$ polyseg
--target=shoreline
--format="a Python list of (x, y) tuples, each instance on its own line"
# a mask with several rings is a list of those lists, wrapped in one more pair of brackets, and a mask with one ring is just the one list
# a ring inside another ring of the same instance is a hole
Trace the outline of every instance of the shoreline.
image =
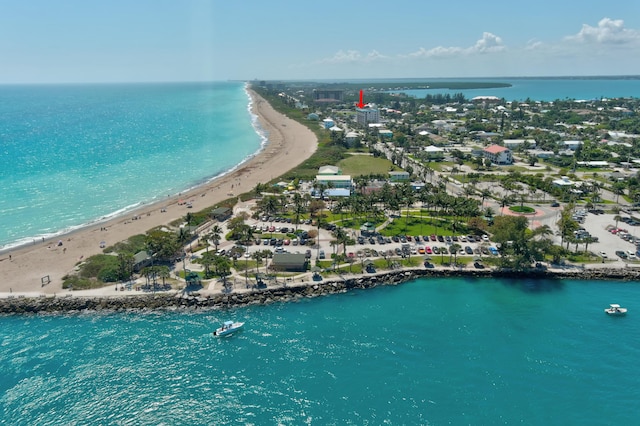
[[(318, 282), (304, 281), (296, 284), (226, 293), (201, 291), (190, 293), (175, 291), (152, 293), (140, 293), (112, 295), (82, 295), (81, 292), (49, 295), (12, 296), (0, 298), (0, 315), (54, 313), (123, 312), (137, 312), (163, 310), (170, 311), (183, 310), (230, 309), (253, 305), (264, 305), (272, 303), (281, 303), (342, 293), (355, 290), (402, 284), (416, 279), (429, 278), (449, 279), (455, 277), (463, 277), (469, 279), (488, 279), (492, 278), (517, 280), (524, 278), (528, 280), (522, 289), (529, 292), (548, 291), (552, 282), (565, 279), (580, 280), (593, 280), (636, 281), (640, 278), (640, 270), (616, 269), (607, 268), (584, 270), (579, 268), (563, 271), (522, 271), (516, 272), (497, 270), (440, 270), (413, 268), (407, 268), (402, 270), (357, 276), (338, 277)], [(541, 285), (528, 285), (533, 282)]]
[(24, 237), (12, 242), (0, 245), (0, 262), (2, 255), (17, 251), (33, 245), (29, 240), (36, 242), (45, 243), (53, 242), (72, 234), (90, 227), (107, 223), (140, 211), (156, 205), (171, 201), (176, 197), (180, 198), (207, 186), (233, 173), (264, 151), (269, 143), (268, 132), (260, 123), (260, 116), (255, 110), (255, 97), (256, 93), (250, 90), (248, 84), (244, 84), (243, 90), (247, 97), (247, 110), (250, 116), (252, 127), (260, 140), (259, 148), (251, 154), (246, 156), (237, 164), (215, 175), (199, 179), (190, 186), (165, 198), (159, 195), (154, 199), (135, 202), (129, 205), (90, 220), (78, 225), (74, 225), (49, 233), (38, 235), (34, 237)]
[[(259, 183), (267, 182), (301, 163), (313, 154), (317, 147), (317, 138), (313, 132), (303, 125), (275, 111), (268, 102), (247, 87), (250, 113), (256, 116), (258, 134), (268, 139), (256, 153), (221, 176), (209, 180), (184, 192), (140, 206), (104, 221), (99, 220), (57, 236), (0, 252), (0, 292), (34, 292), (51, 294), (62, 291), (62, 277), (73, 270), (77, 263), (90, 256), (102, 253), (100, 242), (105, 241), (108, 246), (138, 234), (142, 234), (154, 227), (166, 225), (192, 211), (179, 201), (189, 199), (195, 211), (214, 206), (225, 199), (250, 191)], [(42, 281), (47, 275), (50, 282), (44, 286)], [(62, 246), (57, 245), (57, 240), (62, 241)]]

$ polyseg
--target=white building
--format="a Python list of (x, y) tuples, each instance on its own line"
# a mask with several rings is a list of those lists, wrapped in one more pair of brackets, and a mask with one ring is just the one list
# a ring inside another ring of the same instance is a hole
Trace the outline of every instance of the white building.
[(494, 144), (488, 147), (483, 150), (484, 157), (486, 158), (494, 164), (512, 164), (513, 160), (511, 151), (508, 148)]
[(356, 120), (359, 125), (365, 126), (370, 123), (377, 123), (380, 121), (379, 110), (376, 108), (356, 108), (357, 114)]

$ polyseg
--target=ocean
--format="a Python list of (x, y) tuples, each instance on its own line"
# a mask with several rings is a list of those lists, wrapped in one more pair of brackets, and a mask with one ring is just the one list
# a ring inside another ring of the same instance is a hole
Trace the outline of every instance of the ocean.
[[(0, 317), (0, 424), (15, 425), (106, 424), (156, 425), (267, 424), (439, 425), (550, 424), (633, 424), (637, 420), (640, 380), (635, 364), (640, 357), (640, 306), (637, 283), (590, 281), (526, 281), (429, 278), (394, 286), (355, 291), (296, 302), (214, 311), (187, 312), (99, 313)], [(230, 338), (214, 338), (211, 333), (224, 319), (246, 321), (245, 329)], [(608, 317), (602, 310), (615, 301), (630, 309), (627, 317)]]
[(175, 195), (232, 169), (258, 151), (266, 140), (266, 136), (249, 110), (250, 100), (242, 83), (212, 83), (158, 84), (0, 86), (0, 186), (4, 189), (0, 193), (0, 249), (31, 242), (120, 214), (141, 205)]

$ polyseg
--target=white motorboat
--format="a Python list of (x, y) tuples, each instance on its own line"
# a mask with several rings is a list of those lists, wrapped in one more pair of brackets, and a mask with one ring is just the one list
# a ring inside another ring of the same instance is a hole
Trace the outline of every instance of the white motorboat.
[(622, 316), (626, 315), (627, 312), (627, 308), (623, 308), (618, 304), (610, 304), (610, 307), (604, 309), (605, 313), (612, 316)]
[(241, 322), (225, 321), (223, 325), (214, 331), (214, 336), (221, 337), (230, 335), (238, 331), (243, 328), (245, 322)]

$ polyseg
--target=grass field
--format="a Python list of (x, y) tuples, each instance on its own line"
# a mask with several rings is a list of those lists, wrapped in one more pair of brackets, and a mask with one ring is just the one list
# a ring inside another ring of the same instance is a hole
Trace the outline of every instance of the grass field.
[(385, 174), (392, 170), (400, 170), (393, 165), (390, 161), (384, 158), (375, 157), (367, 155), (352, 155), (338, 162), (337, 166), (341, 168), (344, 174), (353, 176), (377, 174)]

